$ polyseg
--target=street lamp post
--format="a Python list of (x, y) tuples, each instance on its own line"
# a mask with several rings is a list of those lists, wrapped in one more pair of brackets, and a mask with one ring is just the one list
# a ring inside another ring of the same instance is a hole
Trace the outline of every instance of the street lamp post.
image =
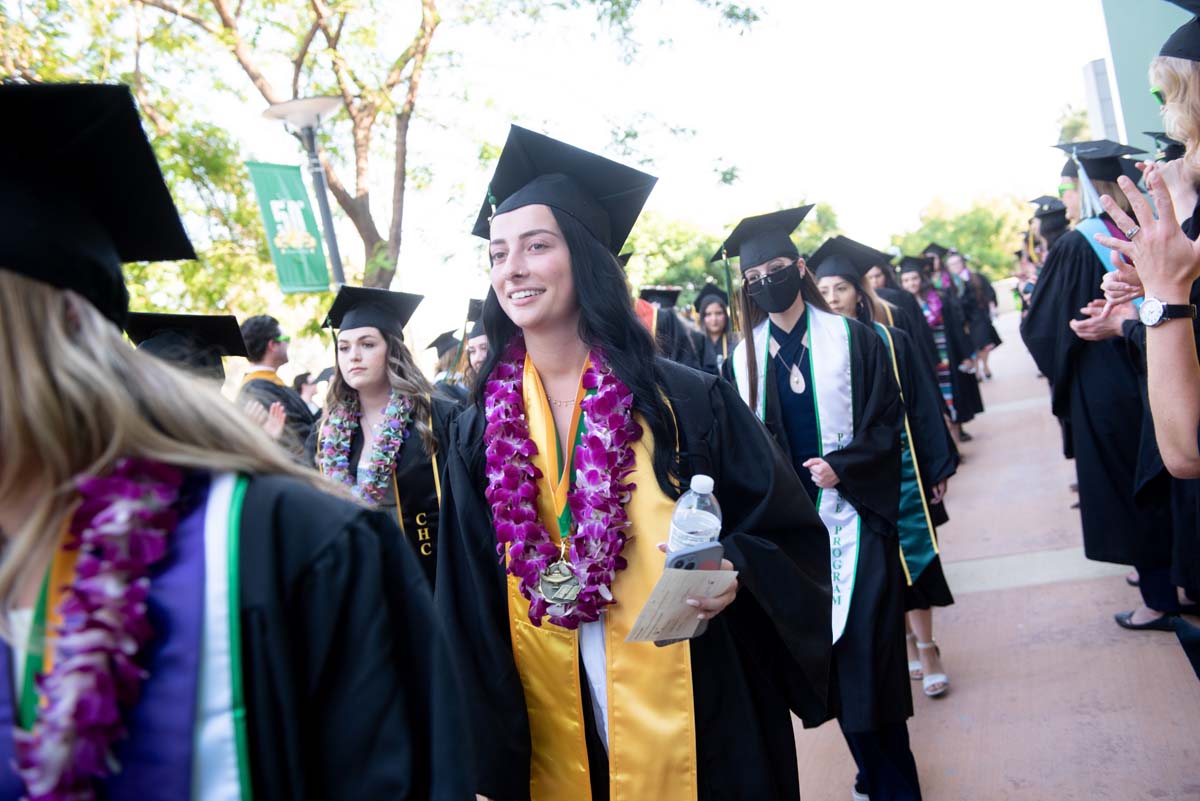
[(267, 118), (283, 121), (288, 128), (298, 131), (308, 158), (308, 164), (322, 220), (322, 225), (336, 289), (344, 284), (345, 279), (328, 199), (328, 188), (324, 171), (319, 160), (315, 135), (322, 119), (337, 110), (342, 104), (342, 99), (334, 95), (310, 98), (301, 98), (271, 105), (263, 114)]

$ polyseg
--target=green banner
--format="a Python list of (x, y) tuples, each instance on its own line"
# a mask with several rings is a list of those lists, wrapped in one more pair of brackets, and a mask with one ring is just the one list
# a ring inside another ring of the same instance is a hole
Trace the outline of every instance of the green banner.
[(321, 292), (329, 290), (329, 278), (320, 234), (304, 184), (299, 166), (252, 162), (246, 162), (255, 189), (267, 236), (271, 256), (276, 268), (280, 286), (284, 293)]

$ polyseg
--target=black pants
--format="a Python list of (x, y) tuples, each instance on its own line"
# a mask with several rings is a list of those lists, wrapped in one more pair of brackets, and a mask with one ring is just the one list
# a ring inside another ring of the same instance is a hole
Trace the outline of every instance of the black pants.
[(1148, 566), (1140, 563), (1137, 567), (1139, 582), (1139, 588), (1144, 604), (1151, 609), (1165, 613), (1178, 613), (1180, 609), (1176, 587), (1171, 580), (1171, 569), (1169, 564), (1164, 566)]
[(872, 731), (852, 733), (842, 730), (859, 770), (859, 782), (872, 801), (922, 801), (916, 765), (910, 748), (906, 722), (901, 721)]

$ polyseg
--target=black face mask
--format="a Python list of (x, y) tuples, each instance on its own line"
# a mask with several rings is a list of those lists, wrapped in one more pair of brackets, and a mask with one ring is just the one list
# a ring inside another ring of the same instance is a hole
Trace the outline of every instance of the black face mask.
[(748, 286), (747, 295), (766, 313), (781, 313), (792, 306), (801, 290), (803, 279), (797, 262), (787, 267), (777, 271)]

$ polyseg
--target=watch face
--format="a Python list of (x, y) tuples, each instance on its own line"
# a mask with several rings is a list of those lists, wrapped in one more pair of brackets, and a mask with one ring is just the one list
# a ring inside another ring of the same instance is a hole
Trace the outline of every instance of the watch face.
[(1155, 298), (1146, 298), (1143, 303), (1140, 310), (1139, 315), (1141, 322), (1147, 326), (1154, 326), (1161, 322), (1163, 314), (1163, 306), (1162, 302)]

